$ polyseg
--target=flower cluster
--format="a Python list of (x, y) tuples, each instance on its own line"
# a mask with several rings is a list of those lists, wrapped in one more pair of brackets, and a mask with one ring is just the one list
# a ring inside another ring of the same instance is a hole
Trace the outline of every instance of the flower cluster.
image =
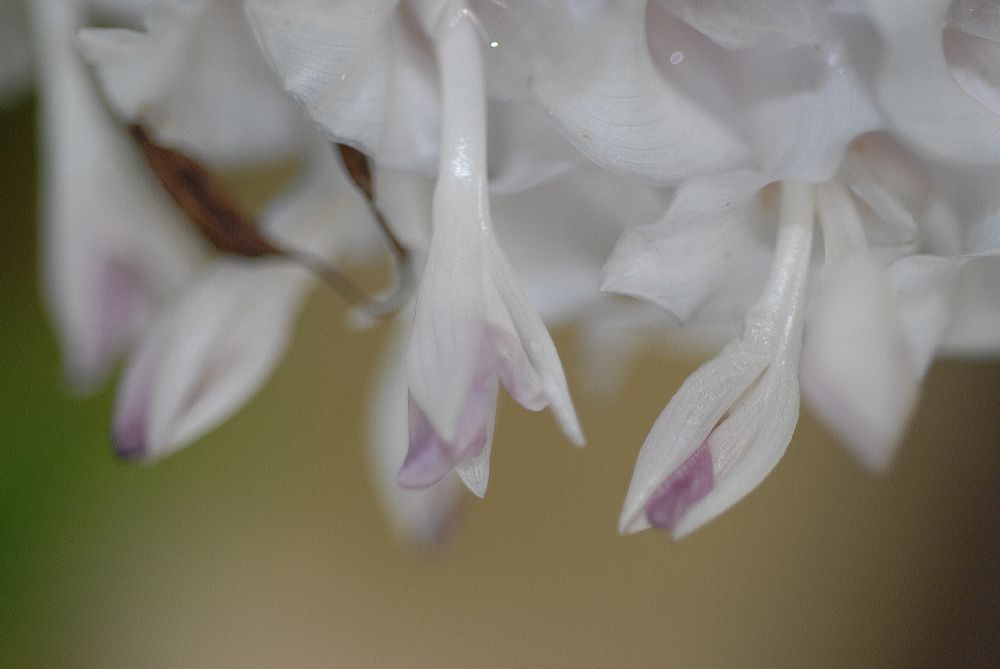
[[(620, 521), (623, 533), (656, 526), (678, 537), (698, 528), (749, 493), (781, 459), (798, 421), (800, 394), (866, 467), (879, 471), (890, 463), (918, 399), (920, 380), (938, 353), (996, 355), (1000, 347), (1000, 4), (991, 0), (72, 0), (4, 0), (0, 101), (23, 89), (32, 63), (40, 93), (44, 152), (44, 265), (46, 293), (72, 385), (87, 391), (101, 383), (123, 352), (127, 357), (113, 421), (113, 444), (121, 457), (151, 462), (189, 443), (232, 414), (264, 381), (286, 346), (298, 306), (318, 275), (354, 302), (354, 316), (375, 318), (398, 306), (373, 408), (373, 468), (391, 518), (406, 536), (426, 541), (441, 532), (463, 483), (478, 496), (485, 494), (499, 387), (530, 411), (549, 407), (570, 443), (584, 442), (558, 354), (544, 323), (576, 323), (597, 343), (611, 330), (616, 341), (589, 351), (593, 358), (629, 350), (632, 341), (697, 339), (722, 349), (681, 385), (653, 426), (639, 455)], [(212, 181), (213, 171), (292, 158), (301, 176), (267, 206), (256, 225)], [(397, 285), (390, 296), (361, 296), (337, 268), (347, 262), (376, 261), (387, 242), (396, 250)], [(19, 50), (20, 21), (30, 27), (35, 59)], [(642, 301), (662, 307), (668, 318), (650, 319)], [(624, 302), (601, 291), (641, 298)]]

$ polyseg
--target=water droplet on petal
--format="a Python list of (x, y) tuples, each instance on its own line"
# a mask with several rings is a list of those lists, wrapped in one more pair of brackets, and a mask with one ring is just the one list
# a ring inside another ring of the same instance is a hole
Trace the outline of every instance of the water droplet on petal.
[(680, 64), (684, 58), (684, 53), (681, 51), (676, 51), (671, 54), (670, 59), (670, 64), (676, 65)]

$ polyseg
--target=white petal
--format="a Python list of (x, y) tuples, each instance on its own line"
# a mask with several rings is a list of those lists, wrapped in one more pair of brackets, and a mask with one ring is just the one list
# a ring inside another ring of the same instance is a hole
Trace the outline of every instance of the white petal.
[(42, 99), (42, 126), (45, 161), (43, 212), (44, 283), (48, 303), (61, 338), (71, 383), (88, 390), (101, 381), (123, 346), (138, 332), (161, 299), (181, 286), (203, 254), (189, 226), (136, 151), (124, 130), (109, 119), (73, 46), (73, 37), (83, 17), (79, 4), (57, 0), (44, 0), (29, 4), (38, 51)]
[(876, 90), (882, 109), (895, 130), (914, 146), (936, 157), (961, 164), (994, 165), (1000, 162), (1000, 117), (969, 96), (956, 82), (949, 71), (942, 45), (942, 28), (952, 0), (868, 0), (869, 9), (885, 41), (885, 57), (876, 84)]
[(238, 2), (161, 0), (150, 7), (145, 18), (146, 32), (123, 29), (88, 29), (79, 33), (80, 50), (92, 64), (112, 103), (128, 121), (141, 121), (163, 143), (216, 164), (242, 164), (249, 160), (274, 159), (303, 144), (303, 125), (293, 102), (282, 90), (280, 80), (270, 71), (261, 55)]
[(944, 45), (945, 53), (953, 76), (964, 91), (994, 114), (1000, 114), (1000, 39), (995, 41), (946, 29)]
[[(959, 276), (968, 258), (948, 258), (926, 255), (910, 255), (897, 260), (884, 269), (885, 277), (895, 292), (898, 300), (898, 307), (911, 356), (911, 365), (917, 378), (922, 378), (933, 361), (939, 347), (952, 328), (953, 313), (959, 303), (958, 282)], [(884, 336), (879, 339), (883, 345), (887, 343)]]
[[(237, 411), (265, 382), (287, 346), (298, 309), (314, 277), (290, 260), (252, 260), (224, 257), (215, 260), (189, 289), (176, 299), (147, 331), (144, 343), (130, 362), (116, 408), (116, 425), (125, 426), (120, 448), (128, 456), (155, 461), (198, 438)], [(344, 253), (338, 242), (348, 236), (351, 228), (335, 221), (364, 205), (359, 195), (346, 186), (345, 177), (332, 170), (332, 156), (325, 151), (317, 156), (308, 175), (290, 188), (289, 193), (267, 211), (266, 229), (279, 233), (283, 240), (322, 259)]]
[(948, 13), (949, 24), (966, 33), (987, 39), (1000, 42), (1000, 5), (993, 0), (963, 0), (959, 2), (953, 2)]
[(411, 26), (406, 26), (396, 7), (399, 0), (351, 0), (334, 4), (313, 0), (253, 0), (247, 4), (247, 12), (265, 54), (285, 82), (286, 89), (304, 104), (311, 117), (336, 139), (359, 147), (382, 167), (432, 171), (437, 156), (439, 107), (433, 81), (433, 62), (430, 54), (419, 44)]
[(784, 48), (814, 43), (818, 40), (820, 31), (817, 26), (819, 9), (816, 5), (802, 0), (712, 0), (658, 0), (658, 4), (663, 5), (676, 15), (725, 48), (734, 49), (763, 45), (773, 48)]
[[(421, 489), (408, 489), (398, 486), (397, 476), (408, 449), (407, 411), (407, 390), (405, 357), (407, 328), (397, 324), (376, 381), (374, 400), (371, 404), (369, 461), (372, 471), (376, 490), (390, 525), (399, 539), (421, 545), (431, 544), (440, 541), (451, 525), (460, 497), (462, 486), (452, 474), (432, 487)], [(399, 317), (400, 322), (408, 320), (413, 310), (409, 310)]]
[(522, 348), (541, 381), (543, 393), (563, 431), (574, 444), (582, 447), (584, 438), (569, 392), (565, 376), (554, 343), (539, 315), (528, 299), (503, 253), (495, 245), (492, 266), (493, 278), (500, 296), (506, 308)]
[(184, 298), (170, 318), (170, 337), (161, 357), (151, 402), (144, 457), (150, 459), (162, 457), (196, 439), (227, 418), (245, 403), (263, 383), (284, 351), (290, 336), (293, 318), (301, 302), (309, 278), (304, 270), (286, 263), (268, 267), (253, 267), (240, 260), (220, 259)]
[(918, 380), (898, 303), (883, 274), (867, 251), (854, 251), (824, 268), (822, 285), (811, 312), (803, 350), (801, 379), (806, 398), (822, 419), (833, 428), (862, 463), (876, 471), (883, 471), (891, 462), (916, 404)]
[(561, 176), (589, 163), (560, 133), (555, 132), (556, 127), (541, 108), (534, 104), (523, 101), (492, 101), (489, 107), (489, 125), (488, 132), (490, 188), (493, 193), (517, 193)]
[(567, 138), (586, 155), (606, 168), (636, 174), (655, 183), (672, 184), (697, 174), (735, 168), (745, 161), (747, 154), (743, 143), (714, 117), (710, 110), (702, 107), (657, 72), (646, 45), (644, 0), (631, 0), (604, 4), (577, 20), (566, 21), (563, 8), (542, 3), (521, 3), (516, 9), (521, 20), (518, 25), (524, 56), (531, 74), (532, 91), (538, 101), (559, 122)]
[(781, 189), (781, 223), (771, 275), (763, 295), (747, 314), (743, 337), (728, 344), (716, 358), (703, 365), (685, 381), (654, 424), (639, 455), (619, 524), (621, 532), (632, 532), (647, 528), (655, 521), (678, 537), (690, 532), (742, 498), (770, 472), (785, 451), (798, 418), (798, 387), (796, 381), (803, 319), (802, 312), (811, 251), (813, 207), (812, 187), (786, 183)]
[(635, 180), (592, 168), (575, 171), (557, 180), (542, 184), (521, 193), (499, 196), (494, 194), (491, 201), (496, 233), (531, 302), (549, 325), (574, 318), (590, 307), (599, 294), (602, 267), (621, 233), (630, 227), (659, 218), (669, 202), (668, 191), (647, 186)]
[(639, 454), (619, 523), (619, 530), (624, 533), (650, 528), (645, 509), (650, 498), (665, 479), (682, 465), (708, 437), (711, 432), (729, 409), (760, 375), (770, 361), (765, 353), (755, 351), (737, 342), (727, 347), (719, 356), (705, 364), (686, 380), (654, 423)]
[[(882, 123), (871, 100), (865, 71), (877, 54), (877, 46), (868, 23), (851, 11), (823, 16), (813, 10), (814, 23), (808, 43), (797, 46), (768, 45), (734, 51), (719, 47), (660, 7), (659, 3), (651, 3), (646, 13), (646, 28), (651, 56), (661, 75), (713, 114), (744, 141), (752, 157), (752, 166), (772, 180), (783, 179), (822, 181), (831, 178), (847, 145), (859, 134), (878, 128)], [(741, 3), (747, 12), (755, 12), (761, 3)], [(706, 5), (698, 2), (698, 10)]]
[(716, 179), (695, 180), (680, 188), (670, 208), (658, 223), (632, 229), (621, 237), (604, 270), (602, 290), (635, 296), (653, 301), (682, 321), (688, 321), (694, 312), (715, 299), (714, 312), (731, 311), (742, 314), (759, 293), (764, 281), (770, 251), (760, 236), (765, 213), (757, 194), (762, 180), (752, 175)]

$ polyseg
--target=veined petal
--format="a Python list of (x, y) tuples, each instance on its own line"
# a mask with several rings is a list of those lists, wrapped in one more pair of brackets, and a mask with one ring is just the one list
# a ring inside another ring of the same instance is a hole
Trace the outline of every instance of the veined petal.
[(691, 181), (679, 189), (671, 206), (657, 224), (632, 228), (621, 237), (605, 267), (601, 289), (651, 300), (682, 321), (688, 321), (694, 312), (713, 299), (720, 301), (714, 311), (729, 311), (732, 304), (742, 313), (762, 287), (769, 251), (760, 236), (764, 209), (756, 193), (763, 184), (763, 178), (749, 174)]
[(801, 0), (758, 0), (750, 2), (740, 0), (655, 0), (677, 16), (724, 48), (735, 49), (763, 45), (775, 48), (784, 48), (816, 43), (820, 33), (817, 26), (819, 9), (815, 4)]
[(305, 106), (310, 116), (338, 141), (354, 145), (373, 158), (381, 167), (432, 172), (437, 154), (439, 106), (434, 85), (432, 58), (397, 10), (398, 0), (350, 0), (333, 4), (322, 0), (252, 0), (245, 6), (259, 41), (271, 65), (283, 78), (287, 90)]
[(949, 71), (942, 44), (942, 29), (952, 0), (868, 0), (869, 10), (885, 41), (884, 61), (876, 82), (876, 92), (883, 111), (896, 131), (911, 144), (935, 157), (960, 164), (993, 165), (1000, 163), (1000, 115), (992, 112), (962, 90)]
[(638, 175), (654, 183), (672, 185), (695, 175), (736, 168), (747, 160), (747, 150), (741, 141), (712, 114), (659, 74), (650, 57), (645, 35), (645, 0), (630, 0), (612, 3), (591, 3), (572, 20), (566, 21), (567, 8), (560, 3), (510, 2), (517, 19), (517, 32), (531, 77), (531, 90), (536, 99), (558, 121), (568, 140), (587, 156), (605, 168)]
[(238, 2), (161, 0), (151, 5), (145, 16), (145, 32), (122, 29), (85, 29), (78, 35), (81, 51), (94, 68), (112, 104), (130, 121), (141, 122), (162, 142), (201, 160), (223, 165), (242, 164), (249, 160), (264, 160), (282, 156), (301, 146), (306, 134), (294, 104), (283, 91), (280, 80), (266, 66)]
[[(798, 417), (798, 387), (796, 382), (803, 318), (803, 304), (811, 250), (813, 220), (813, 197), (810, 185), (782, 183), (779, 234), (771, 275), (763, 295), (747, 315), (743, 337), (728, 344), (717, 357), (704, 365), (685, 381), (656, 421), (639, 455), (619, 524), (622, 533), (646, 529), (654, 523), (678, 537), (692, 531), (743, 497), (769, 473), (786, 449)], [(704, 448), (712, 465), (707, 473)]]

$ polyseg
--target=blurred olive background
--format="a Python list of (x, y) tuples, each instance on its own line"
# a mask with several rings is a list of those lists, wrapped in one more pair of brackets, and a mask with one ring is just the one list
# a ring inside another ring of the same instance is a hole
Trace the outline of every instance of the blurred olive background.
[(867, 478), (809, 415), (804, 415), (784, 461), (759, 489), (725, 516), (678, 544), (652, 531), (623, 539), (614, 527), (637, 449), (665, 401), (694, 365), (645, 356), (634, 366), (626, 391), (612, 401), (586, 397), (579, 382), (580, 351), (567, 331), (558, 338), (590, 444), (577, 452), (562, 438), (548, 414), (528, 414), (505, 400), (501, 402), (490, 490), (484, 502), (470, 498), (451, 538), (435, 551), (397, 546), (381, 518), (364, 459), (365, 404), (385, 331), (363, 334), (345, 330), (336, 296), (317, 292), (301, 319), (296, 343), (272, 381), (240, 415), (200, 442), (152, 468), (122, 464), (112, 457), (107, 438), (112, 389), (88, 400), (73, 399), (61, 385), (58, 350), (40, 302), (37, 278), (35, 107), (24, 101), (0, 115), (3, 316), (0, 349), (0, 667), (91, 667), (363, 666), (368, 667), (983, 666), (1000, 657), (1000, 437), (1000, 364), (938, 363), (928, 377), (922, 404), (896, 468), (886, 478)]

